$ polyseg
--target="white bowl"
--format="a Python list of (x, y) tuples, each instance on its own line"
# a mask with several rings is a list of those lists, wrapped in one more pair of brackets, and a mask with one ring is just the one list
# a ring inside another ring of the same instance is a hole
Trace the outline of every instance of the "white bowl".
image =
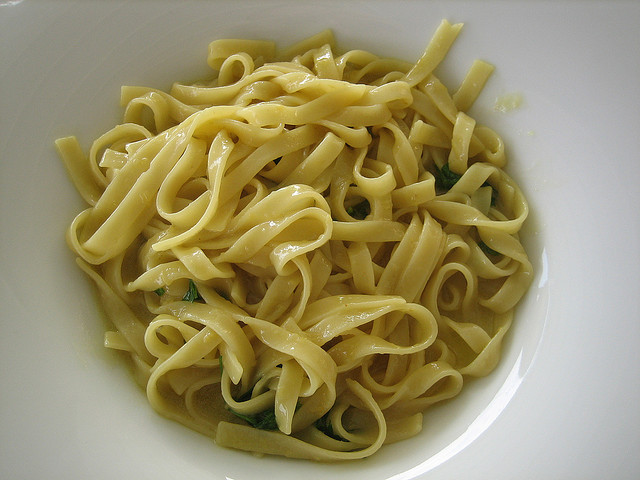
[[(637, 376), (640, 365), (640, 216), (637, 209), (640, 204), (640, 62), (637, 27), (640, 22), (640, 2), (435, 1), (309, 2), (291, 0), (240, 2), (181, 1), (27, 2), (4, 0), (0, 2), (0, 409), (0, 477), (10, 479), (58, 478), (125, 479), (299, 479), (441, 479), (638, 478), (640, 474), (640, 385)], [(499, 366), (489, 377), (469, 383), (458, 398), (427, 413), (421, 435), (387, 447), (365, 461), (332, 465), (250, 455), (217, 447), (211, 440), (156, 415), (118, 357), (102, 348), (103, 323), (88, 285), (64, 243), (64, 229), (83, 205), (54, 151), (53, 139), (75, 133), (84, 146), (120, 119), (119, 86), (137, 84), (167, 89), (174, 80), (193, 80), (206, 73), (206, 46), (214, 38), (245, 37), (274, 39), (283, 46), (326, 28), (333, 28), (342, 49), (359, 48), (408, 60), (416, 60), (442, 18), (466, 24), (440, 72), (445, 79), (458, 82), (474, 58), (486, 59), (497, 67), (473, 113), (504, 136), (511, 164), (508, 168), (530, 200), (531, 212), (523, 238), (536, 270), (535, 282), (519, 308)], [(495, 111), (495, 99), (512, 93), (523, 99), (522, 106), (507, 112)]]

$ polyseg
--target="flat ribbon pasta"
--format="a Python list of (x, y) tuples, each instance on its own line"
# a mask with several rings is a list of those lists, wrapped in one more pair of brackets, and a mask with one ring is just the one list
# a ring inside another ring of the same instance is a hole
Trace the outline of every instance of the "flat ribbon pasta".
[(416, 64), (380, 57), (360, 49), (339, 53), (332, 32), (324, 31), (280, 52), (268, 41), (220, 39), (210, 43), (208, 61), (214, 76), (194, 84), (175, 83), (169, 92), (134, 86), (122, 87), (123, 122), (96, 139), (86, 156), (74, 136), (55, 142), (72, 180), (88, 206), (72, 222), (65, 237), (81, 268), (96, 285), (113, 328), (105, 334), (105, 346), (128, 354), (153, 409), (213, 438), (219, 445), (254, 452), (327, 461), (359, 459), (373, 454), (383, 445), (419, 434), (423, 412), (430, 406), (458, 395), (467, 377), (487, 375), (499, 361), (501, 344), (514, 320), (514, 309), (530, 285), (533, 269), (518, 236), (530, 208), (519, 186), (504, 171), (506, 156), (502, 138), (467, 113), (494, 69), (490, 64), (475, 61), (458, 89), (451, 93), (435, 74), (462, 26), (443, 21)]

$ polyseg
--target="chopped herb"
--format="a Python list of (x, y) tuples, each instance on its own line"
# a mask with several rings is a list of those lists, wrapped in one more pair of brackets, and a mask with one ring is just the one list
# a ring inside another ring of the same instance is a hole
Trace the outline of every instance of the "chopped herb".
[(237, 412), (232, 409), (229, 409), (233, 414), (244, 420), (248, 423), (253, 427), (258, 429), (267, 430), (275, 430), (278, 428), (275, 416), (275, 409), (268, 409), (253, 415), (248, 415), (242, 414)]
[[(275, 406), (253, 415), (248, 415), (240, 413), (234, 410), (227, 405), (226, 408), (232, 413), (245, 421), (255, 428), (265, 430), (277, 430), (278, 428), (275, 412)], [(252, 397), (253, 388), (252, 388), (240, 396), (236, 401), (239, 402), (249, 401)], [(221, 373), (223, 366), (222, 359), (222, 355), (219, 358)], [(302, 405), (298, 402), (296, 410)]]
[(479, 241), (478, 245), (483, 252), (487, 255), (496, 256), (501, 255), (500, 253), (490, 248), (484, 241)]
[(370, 214), (371, 210), (369, 202), (366, 199), (361, 202), (355, 205), (348, 207), (346, 211), (349, 215), (355, 219), (362, 220), (366, 218)]
[(242, 402), (250, 400), (252, 397), (253, 392), (253, 388), (250, 389), (246, 391), (246, 392), (236, 399), (237, 402)]
[(182, 300), (185, 301), (193, 303), (195, 301), (199, 299), (201, 299), (201, 297), (193, 280), (189, 279), (189, 286), (187, 291)]
[(492, 186), (485, 182), (485, 185), (487, 185), (491, 187), (491, 200), (490, 204), (491, 206), (495, 206), (497, 202), (498, 196), (498, 191)]
[(161, 287), (153, 291), (159, 296), (163, 296), (165, 293), (165, 289)]
[(451, 171), (447, 162), (441, 169), (436, 168), (436, 185), (439, 189), (448, 191), (461, 179), (461, 175)]
[(328, 412), (318, 419), (314, 424), (316, 428), (326, 435), (332, 438), (338, 440), (343, 441), (345, 440), (334, 432), (329, 417), (329, 412)]
[[(252, 427), (264, 430), (275, 430), (278, 428), (275, 416), (275, 408), (268, 409), (253, 415), (248, 415), (240, 413), (228, 407), (227, 407), (230, 412), (249, 423)], [(241, 396), (237, 401), (239, 402), (243, 402), (251, 399), (252, 391), (254, 389), (250, 389)], [(220, 360), (221, 365), (222, 367), (222, 360)]]
[(482, 187), (490, 187), (491, 189), (491, 197), (490, 204), (491, 206), (495, 206), (497, 202), (498, 196), (498, 191), (487, 181), (485, 181), (482, 185)]
[[(436, 186), (438, 189), (448, 191), (459, 181), (462, 176), (450, 170), (448, 163), (440, 169), (436, 168), (436, 176), (435, 174)], [(487, 186), (491, 187), (491, 206), (495, 206), (497, 202), (498, 192), (494, 187), (487, 182), (486, 182), (481, 186)]]

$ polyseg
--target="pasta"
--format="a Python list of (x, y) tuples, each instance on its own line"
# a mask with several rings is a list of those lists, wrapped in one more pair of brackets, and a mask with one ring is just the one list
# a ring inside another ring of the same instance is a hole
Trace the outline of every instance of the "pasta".
[(193, 84), (175, 83), (169, 92), (143, 87), (122, 87), (123, 122), (97, 138), (86, 155), (75, 137), (60, 138), (55, 143), (73, 182), (89, 206), (75, 217), (65, 237), (80, 267), (95, 284), (112, 327), (105, 335), (105, 346), (127, 354), (154, 410), (214, 439), (218, 445), (259, 453), (328, 461), (365, 458), (385, 445), (420, 433), (425, 409), (459, 394), (465, 378), (488, 375), (500, 359), (501, 343), (512, 322), (513, 312), (532, 280), (532, 266), (518, 236), (529, 209), (520, 187), (503, 171), (507, 162), (503, 140), (491, 129), (476, 122), (468, 112), (494, 68), (489, 63), (475, 61), (459, 88), (452, 93), (434, 74), (462, 27), (443, 20), (416, 64), (379, 57), (360, 49), (338, 54), (332, 31), (324, 31), (279, 53), (271, 41), (215, 40), (209, 46), (208, 63), (215, 73), (212, 79)]

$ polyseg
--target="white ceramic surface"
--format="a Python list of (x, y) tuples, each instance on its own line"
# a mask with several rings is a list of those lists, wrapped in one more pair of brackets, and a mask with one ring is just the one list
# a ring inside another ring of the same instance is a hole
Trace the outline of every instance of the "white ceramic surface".
[[(0, 1), (0, 479), (300, 479), (510, 479), (630, 479), (640, 477), (640, 289), (640, 214), (640, 65), (640, 2), (535, 1), (288, 1), (236, 2), (180, 1)], [(511, 161), (509, 169), (530, 199), (532, 213), (524, 237), (537, 274), (508, 337), (502, 363), (490, 377), (470, 383), (458, 398), (427, 413), (422, 435), (384, 448), (372, 458), (349, 464), (327, 465), (276, 458), (261, 458), (216, 447), (212, 441), (156, 415), (117, 357), (101, 348), (103, 326), (84, 276), (77, 270), (63, 240), (64, 229), (82, 205), (51, 145), (56, 137), (77, 134), (84, 146), (120, 119), (119, 88), (122, 84), (140, 84), (167, 89), (173, 80), (192, 80), (206, 73), (206, 51), (209, 40), (225, 37), (273, 38), (282, 46), (327, 27), (333, 28), (343, 49), (360, 47), (409, 60), (416, 60), (442, 17), (466, 25), (440, 72), (455, 85), (475, 57), (490, 61), (498, 67), (473, 114), (504, 135)], [(524, 100), (519, 108), (504, 113), (495, 111), (495, 98), (516, 93)]]

